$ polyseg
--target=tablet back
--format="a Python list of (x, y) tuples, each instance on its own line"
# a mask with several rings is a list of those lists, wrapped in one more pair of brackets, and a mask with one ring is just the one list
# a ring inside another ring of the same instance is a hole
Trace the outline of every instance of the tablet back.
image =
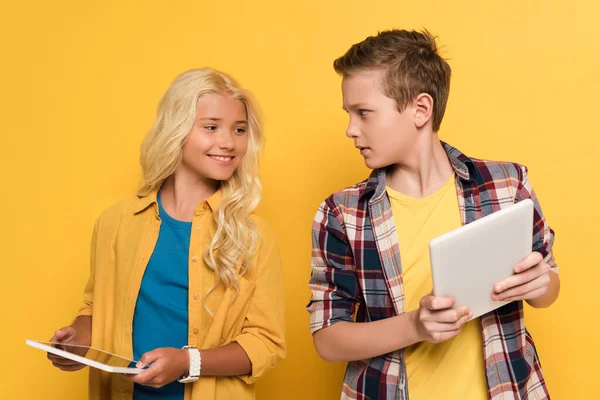
[(532, 252), (533, 202), (527, 199), (516, 204), (433, 239), (429, 243), (433, 284), (433, 294), (437, 296), (453, 296), (456, 300), (455, 306), (468, 305), (473, 313), (472, 319), (508, 303), (491, 301), (494, 284), (512, 275), (514, 266)]

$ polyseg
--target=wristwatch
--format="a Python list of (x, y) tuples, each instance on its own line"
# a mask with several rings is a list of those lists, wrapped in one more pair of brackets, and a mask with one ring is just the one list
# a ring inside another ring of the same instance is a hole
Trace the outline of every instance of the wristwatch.
[(197, 381), (199, 379), (201, 370), (201, 360), (200, 351), (196, 347), (192, 346), (185, 346), (181, 349), (187, 350), (189, 354), (190, 364), (188, 375), (178, 379), (178, 382), (183, 383), (189, 383)]

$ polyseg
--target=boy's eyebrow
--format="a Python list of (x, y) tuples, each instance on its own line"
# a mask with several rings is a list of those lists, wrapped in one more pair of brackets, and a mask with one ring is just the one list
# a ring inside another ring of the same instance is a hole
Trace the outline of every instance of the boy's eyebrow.
[(366, 103), (355, 103), (357, 104), (352, 104), (347, 107), (344, 104), (342, 107), (343, 110), (346, 111), (349, 109), (368, 108), (371, 106)]
[[(221, 118), (211, 117), (202, 117), (197, 119), (199, 120), (197, 121), (203, 120), (207, 120), (215, 122), (219, 122), (223, 120)], [(237, 120), (239, 121), (235, 121), (235, 124), (248, 124), (247, 120)]]

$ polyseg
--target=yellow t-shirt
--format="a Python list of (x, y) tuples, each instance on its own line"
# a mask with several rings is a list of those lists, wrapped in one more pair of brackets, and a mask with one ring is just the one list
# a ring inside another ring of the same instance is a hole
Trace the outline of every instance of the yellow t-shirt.
[[(480, 319), (476, 318), (465, 325), (461, 333), (453, 338), (438, 344), (423, 342), (407, 347), (405, 351), (409, 393), (412, 400), (430, 399), (461, 400), (488, 399), (488, 394), (484, 364)], [(388, 187), (387, 192), (390, 199), (400, 250), (403, 275), (403, 282), (406, 299), (406, 311), (411, 311), (419, 308), (420, 299), (432, 291), (432, 283), (428, 242), (435, 237), (461, 226), (460, 213), (453, 175), (437, 192), (421, 199), (413, 199)]]

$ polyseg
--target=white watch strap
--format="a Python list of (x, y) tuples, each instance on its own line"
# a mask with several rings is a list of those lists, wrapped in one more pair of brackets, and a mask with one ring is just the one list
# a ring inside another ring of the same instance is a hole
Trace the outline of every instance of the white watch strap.
[(188, 347), (189, 356), (190, 358), (189, 377), (200, 377), (201, 367), (201, 359), (200, 352), (197, 348), (193, 347)]
[(196, 347), (192, 346), (186, 346), (182, 347), (188, 351), (190, 363), (188, 375), (177, 380), (181, 383), (189, 383), (197, 381), (199, 379), (201, 371), (201, 358), (200, 351)]

